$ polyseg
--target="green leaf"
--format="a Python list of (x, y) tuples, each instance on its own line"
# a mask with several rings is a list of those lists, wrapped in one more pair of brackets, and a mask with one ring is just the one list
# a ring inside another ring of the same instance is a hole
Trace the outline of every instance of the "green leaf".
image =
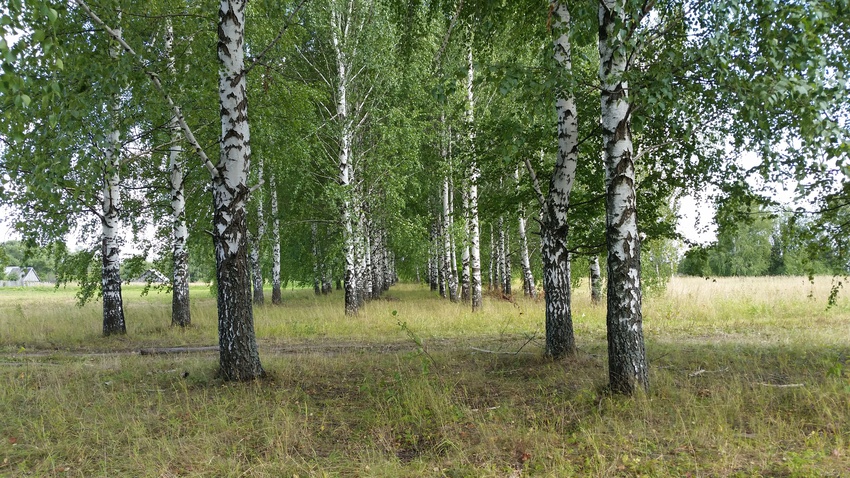
[(21, 101), (24, 107), (28, 107), (31, 102), (31, 98), (27, 95), (25, 94), (21, 94)]

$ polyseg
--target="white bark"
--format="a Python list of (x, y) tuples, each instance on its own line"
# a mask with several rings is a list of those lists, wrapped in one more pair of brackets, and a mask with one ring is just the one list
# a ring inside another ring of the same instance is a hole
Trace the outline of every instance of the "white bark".
[[(350, 316), (357, 315), (359, 306), (357, 258), (356, 215), (354, 208), (354, 173), (351, 153), (353, 134), (353, 127), (349, 112), (348, 88), (349, 84), (349, 65), (350, 59), (344, 44), (348, 39), (351, 16), (346, 17), (339, 9), (332, 6), (330, 20), (332, 45), (334, 50), (337, 71), (336, 86), (336, 119), (340, 126), (338, 162), (338, 183), (342, 189), (343, 198), (342, 205), (343, 243), (345, 295), (345, 314)], [(353, 3), (348, 4), (353, 9)]]
[[(169, 164), (171, 196), (171, 230), (173, 271), (172, 280), (172, 325), (184, 327), (191, 324), (189, 293), (188, 242), (188, 232), (185, 209), (184, 177), (185, 163), (182, 147), (179, 142), (181, 129), (177, 117), (173, 115), (168, 125), (171, 132), (171, 144), (169, 154)], [(169, 19), (166, 23), (165, 47), (168, 57), (168, 69), (171, 76), (176, 76), (175, 60), (173, 54), (173, 46), (174, 36), (172, 24)]]
[(498, 258), (496, 251), (496, 245), (493, 226), (492, 221), (489, 226), (490, 226), (490, 248), (489, 265), (488, 288), (489, 291), (493, 291), (497, 276), (496, 265)]
[(461, 299), (464, 303), (470, 301), (470, 290), (471, 286), (470, 282), (471, 278), (470, 269), (470, 249), (468, 237), (469, 225), (469, 208), (468, 193), (464, 188), (463, 195), (464, 225), (463, 229), (465, 237), (463, 245), (461, 265), (462, 269), (461, 292)]
[[(536, 288), (530, 262), (526, 229), (525, 207), (521, 203), (518, 209), (518, 227), (519, 241), (521, 265), (523, 277), (523, 290), (525, 295), (536, 299)], [(519, 186), (519, 169), (517, 168), (514, 174), (517, 189)]]
[(320, 275), (321, 262), (320, 260), (318, 238), (317, 225), (314, 221), (311, 225), (312, 251), (313, 259), (313, 268), (314, 282), (313, 286), (315, 295), (320, 295), (323, 291), (324, 280)]
[[(103, 335), (126, 334), (120, 273), (120, 250), (118, 233), (119, 221), (120, 195), (119, 187), (120, 181), (119, 169), (120, 165), (120, 133), (116, 128), (107, 137), (107, 145), (105, 149), (103, 198), (101, 214), (102, 236), (102, 288), (103, 310)], [(119, 109), (118, 100), (116, 97), (112, 113), (116, 115)]]
[(372, 281), (371, 294), (371, 298), (375, 299), (379, 298), (383, 290), (383, 285), (382, 262), (383, 264), (382, 252), (381, 235), (374, 223), (370, 229), (371, 269), (366, 273), (370, 274)]
[(276, 175), (273, 173), (271, 177), (270, 189), (271, 197), (271, 211), (273, 218), (273, 229), (272, 233), (273, 245), (272, 257), (273, 255), (272, 280), (272, 304), (282, 304), (281, 283), (281, 247), (280, 224), (279, 209), (277, 191)]
[(260, 260), (262, 243), (265, 235), (265, 225), (263, 189), (264, 171), (264, 162), (261, 154), (257, 164), (257, 188), (253, 193), (253, 198), (257, 205), (257, 234), (250, 237), (251, 252), (250, 253), (252, 282), (253, 284), (253, 300), (256, 305), (264, 305), (264, 281), (262, 275), (262, 269)]
[(384, 291), (388, 290), (390, 286), (397, 282), (397, 275), (395, 269), (395, 261), (394, 254), (390, 252), (388, 245), (389, 243), (386, 229), (382, 229), (381, 232), (382, 236), (381, 241), (383, 245), (384, 251), (383, 255), (384, 259), (383, 268), (384, 277), (383, 282)]
[(602, 282), (600, 265), (598, 256), (594, 255), (591, 259), (590, 264), (590, 275), (591, 297), (591, 301), (593, 305), (597, 305), (601, 302), (602, 296)]
[[(126, 329), (121, 286), (120, 267), (120, 249), (118, 233), (120, 200), (120, 152), (121, 146), (118, 119), (121, 109), (120, 98), (116, 93), (110, 106), (113, 130), (107, 135), (103, 166), (103, 192), (101, 215), (102, 237), (101, 241), (102, 273), (103, 335), (126, 334)], [(110, 58), (117, 59), (120, 50), (114, 44), (110, 50)], [(117, 33), (120, 37), (120, 28)]]
[(242, 73), (244, 69), (244, 32), (246, 0), (220, 0), (218, 34), (218, 55), (221, 65), (219, 72), (219, 96), (221, 120), (220, 159), (212, 186), (214, 202), (214, 238), (217, 266), (220, 364), (220, 373), (225, 380), (249, 380), (265, 375), (260, 363), (253, 323), (250, 276), (247, 257), (247, 232), (246, 203), (249, 192), (247, 182), (250, 165), (250, 133), (247, 114), (246, 80)]
[(429, 256), (428, 270), (430, 289), (432, 291), (437, 291), (438, 289), (439, 274), (438, 269), (439, 258), (437, 240), (438, 237), (436, 229), (436, 224), (432, 223), (430, 231)]
[(512, 270), (511, 261), (510, 238), (510, 234), (509, 229), (504, 229), (505, 238), (504, 257), (504, 289), (507, 296), (512, 296)]
[(630, 128), (630, 105), (628, 97), (628, 85), (623, 78), (627, 68), (626, 47), (622, 40), (628, 35), (625, 24), (631, 24), (624, 0), (600, 0), (598, 12), (601, 96), (601, 121), (605, 170), (606, 204), (606, 234), (608, 249), (608, 296), (607, 319), (610, 387), (617, 392), (630, 394), (641, 388), (648, 388), (648, 374), (642, 328), (640, 269), (640, 239), (638, 235), (633, 147)]
[(506, 273), (506, 258), (505, 237), (504, 222), (503, 217), (500, 216), (498, 222), (498, 260), (497, 265), (499, 288), (502, 294), (508, 295)]
[(452, 226), (453, 220), (450, 202), (450, 196), (451, 194), (449, 180), (448, 176), (444, 176), (442, 193), (443, 213), (443, 225), (444, 257), (443, 265), (448, 287), (448, 295), (451, 302), (458, 302), (458, 286), (452, 263), (453, 256), (452, 243)]
[(366, 221), (366, 212), (361, 208), (360, 216), (361, 218), (360, 241), (362, 248), (362, 256), (363, 260), (361, 272), (361, 277), (363, 278), (362, 299), (364, 300), (372, 298), (373, 290), (373, 277), (371, 272), (372, 268), (371, 239), (370, 234), (371, 225)]
[(438, 289), (440, 297), (447, 298), (447, 289), (446, 285), (447, 281), (447, 273), (445, 247), (442, 238), (445, 233), (442, 230), (442, 224), (438, 228), (439, 232), (438, 236), (437, 257)]
[[(546, 302), (546, 354), (558, 358), (575, 353), (575, 341), (571, 315), (571, 299), (569, 257), (567, 247), (568, 226), (567, 219), (569, 199), (575, 178), (578, 137), (577, 112), (574, 97), (570, 92), (558, 91), (556, 95), (556, 109), (558, 120), (558, 150), (555, 167), (551, 176), (548, 194), (543, 205), (541, 237), (544, 272), (543, 282)], [(553, 1), (550, 6), (555, 18), (553, 29), (558, 36), (554, 41), (554, 56), (566, 75), (572, 75), (570, 31), (570, 15), (567, 5), (563, 2)]]
[(457, 259), (456, 243), (454, 223), (455, 214), (454, 213), (454, 191), (455, 191), (453, 182), (450, 175), (449, 184), (449, 212), (450, 214), (452, 227), (449, 234), (450, 242), (450, 248), (451, 266), (450, 268), (455, 289), (455, 297), (458, 298), (459, 293), (460, 283), (458, 274)]
[(470, 239), (471, 295), (472, 311), (479, 311), (483, 304), (481, 277), (480, 242), (480, 231), (478, 209), (478, 182), (480, 178), (480, 171), (478, 167), (474, 149), (475, 135), (474, 108), (475, 104), (473, 87), (474, 77), (474, 69), (472, 47), (470, 43), (468, 54), (467, 97), (467, 120), (469, 131), (468, 137), (470, 152), (469, 189)]

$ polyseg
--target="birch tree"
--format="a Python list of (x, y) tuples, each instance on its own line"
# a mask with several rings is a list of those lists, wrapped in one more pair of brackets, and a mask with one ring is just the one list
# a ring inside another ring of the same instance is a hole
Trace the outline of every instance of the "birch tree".
[(602, 299), (602, 281), (600, 265), (598, 256), (593, 255), (590, 260), (590, 264), (589, 268), (590, 274), (591, 302), (594, 305), (598, 305)]
[(483, 305), (481, 274), (480, 239), (480, 230), (478, 210), (478, 182), (480, 178), (480, 173), (475, 154), (475, 107), (474, 84), (475, 72), (474, 68), (472, 42), (470, 41), (467, 58), (467, 111), (466, 118), (468, 130), (469, 178), (468, 190), (469, 208), (469, 226), (470, 247), (471, 303), (473, 311), (479, 311)]
[[(189, 274), (188, 231), (186, 217), (184, 178), (185, 162), (181, 142), (182, 137), (177, 117), (172, 116), (169, 122), (169, 128), (171, 132), (171, 140), (168, 165), (170, 188), (172, 259), (173, 268), (172, 281), (172, 326), (188, 327), (191, 323), (189, 292)], [(171, 20), (166, 20), (165, 48), (168, 59), (168, 71), (174, 78), (177, 74), (173, 50), (174, 32)]]
[(642, 18), (628, 15), (625, 0), (600, 0), (598, 9), (601, 98), (601, 124), (603, 135), (603, 158), (605, 166), (606, 214), (608, 257), (607, 327), (608, 333), (609, 381), (612, 390), (630, 395), (640, 388), (648, 389), (648, 370), (642, 328), (640, 269), (640, 239), (637, 228), (636, 183), (631, 132), (631, 114), (627, 83), (624, 76), (627, 71), (628, 61), (624, 39), (631, 33), (626, 26), (639, 24)]
[[(100, 214), (102, 233), (101, 257), (102, 261), (102, 278), (103, 334), (106, 336), (114, 334), (125, 334), (126, 330), (121, 285), (120, 266), (119, 225), (121, 150), (120, 131), (118, 127), (117, 118), (121, 109), (120, 93), (114, 92), (109, 107), (112, 126), (112, 131), (107, 134), (104, 149), (102, 207)], [(111, 59), (116, 60), (120, 53), (118, 45), (113, 43), (110, 47), (109, 55)], [(119, 27), (117, 32), (120, 37), (121, 31)]]
[(251, 273), (253, 288), (253, 303), (257, 305), (264, 305), (264, 282), (262, 274), (261, 255), (261, 249), (265, 234), (266, 220), (264, 212), (263, 196), (264, 166), (262, 156), (260, 156), (257, 165), (257, 185), (251, 196), (256, 205), (256, 217), (257, 231), (256, 235), (251, 234), (249, 229), (249, 235)]
[(254, 331), (249, 268), (247, 253), (247, 202), (250, 191), (247, 181), (250, 168), (250, 129), (247, 116), (247, 103), (244, 48), (245, 0), (221, 0), (219, 4), (218, 54), (221, 64), (219, 75), (219, 97), (221, 120), (220, 160), (214, 171), (212, 181), (214, 209), (214, 240), (217, 270), (219, 330), (220, 373), (227, 380), (249, 380), (265, 375), (260, 360)]
[(443, 179), (442, 197), (443, 211), (442, 215), (443, 219), (443, 235), (444, 247), (443, 266), (447, 282), (447, 288), (448, 296), (451, 302), (456, 302), (459, 300), (458, 295), (458, 285), (455, 270), (452, 263), (454, 259), (454, 252), (452, 246), (453, 216), (450, 200), (452, 193), (448, 175)]
[[(532, 298), (536, 298), (536, 287), (533, 276), (528, 248), (528, 243), (526, 231), (526, 225), (525, 208), (521, 202), (518, 208), (518, 230), (521, 266), (523, 277), (523, 294)], [(519, 167), (514, 170), (514, 178), (518, 189), (519, 187)]]
[(359, 308), (358, 294), (363, 285), (359, 282), (364, 280), (358, 269), (358, 244), (361, 239), (358, 221), (358, 205), (360, 200), (357, 195), (353, 150), (357, 126), (361, 124), (365, 95), (358, 98), (351, 98), (350, 94), (358, 75), (367, 67), (361, 64), (362, 47), (361, 41), (372, 6), (371, 1), (363, 4), (350, 0), (331, 0), (327, 5), (329, 17), (330, 39), (335, 68), (333, 80), (325, 79), (334, 89), (335, 114), (334, 119), (338, 127), (338, 182), (341, 199), (341, 219), (343, 234), (344, 277), (345, 295), (345, 315), (357, 315)]
[[(541, 207), (541, 241), (543, 265), (543, 285), (546, 307), (546, 354), (556, 359), (574, 354), (576, 349), (572, 320), (569, 258), (567, 246), (569, 197), (574, 184), (578, 152), (578, 128), (575, 98), (569, 91), (559, 90), (556, 94), (556, 109), (558, 121), (558, 147), (555, 165), (549, 183), (548, 194), (544, 196), (538, 184), (535, 188)], [(554, 41), (554, 57), (567, 77), (572, 71), (570, 27), (571, 18), (567, 5), (563, 2), (552, 1), (549, 8), (553, 15), (552, 28), (556, 37)], [(525, 162), (533, 182), (537, 183), (536, 174), (527, 157)]]
[(468, 239), (468, 232), (470, 229), (469, 210), (468, 188), (462, 188), (463, 210), (464, 215), (463, 220), (463, 225), (464, 241), (463, 241), (461, 265), (462, 269), (461, 278), (461, 300), (465, 303), (469, 302), (471, 298), (471, 273), (470, 269), (471, 257), (471, 248)]
[(272, 256), (273, 260), (272, 271), (272, 303), (279, 306), (282, 302), (281, 283), (281, 235), (280, 212), (278, 201), (278, 196), (276, 175), (272, 173), (270, 183), (271, 211), (273, 224), (272, 227)]

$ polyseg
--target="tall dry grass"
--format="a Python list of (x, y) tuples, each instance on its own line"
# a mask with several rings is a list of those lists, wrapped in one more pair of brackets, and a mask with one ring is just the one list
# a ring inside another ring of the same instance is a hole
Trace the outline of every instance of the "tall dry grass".
[(542, 357), (542, 303), (520, 298), (513, 302), (488, 297), (483, 314), (472, 314), (463, 306), (442, 301), (420, 286), (395, 286), (386, 299), (369, 303), (356, 319), (343, 316), (340, 293), (317, 298), (308, 290), (286, 291), (284, 306), (256, 308), (255, 315), (263, 362), (270, 379), (250, 384), (225, 384), (215, 377), (216, 355), (142, 356), (135, 354), (79, 354), (84, 351), (135, 350), (144, 346), (215, 344), (215, 303), (206, 288), (192, 288), (194, 327), (184, 331), (168, 327), (168, 295), (137, 296), (134, 287), (126, 289), (128, 333), (125, 337), (100, 338), (99, 303), (76, 309), (72, 291), (0, 290), (0, 330), (4, 352), (0, 362), (0, 476), (362, 476), (366, 477), (669, 476), (850, 476), (850, 302), (842, 295), (836, 306), (826, 309), (831, 279), (764, 278), (708, 280), (675, 277), (665, 294), (646, 297), (644, 311), (652, 388), (648, 394), (627, 398), (606, 394), (605, 308), (591, 306), (586, 289), (575, 290), (574, 315), (580, 354), (558, 363)]

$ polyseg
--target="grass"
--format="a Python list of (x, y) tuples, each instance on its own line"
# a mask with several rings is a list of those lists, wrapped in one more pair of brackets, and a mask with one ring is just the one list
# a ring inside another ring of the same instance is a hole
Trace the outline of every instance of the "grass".
[(378, 477), (659, 476), (850, 476), (850, 301), (841, 296), (836, 307), (825, 308), (831, 279), (774, 278), (705, 280), (676, 278), (665, 293), (645, 298), (644, 312), (652, 391), (632, 399), (605, 394), (606, 372), (604, 307), (591, 307), (585, 289), (575, 291), (574, 317), (580, 352), (575, 358), (555, 363), (542, 357), (543, 304), (520, 298), (514, 303), (488, 297), (481, 315), (433, 296), (431, 292), (413, 285), (396, 285), (385, 300), (370, 302), (357, 318), (344, 318), (340, 293), (315, 298), (310, 290), (286, 291), (284, 307), (257, 307), (254, 319), (269, 380), (246, 384), (225, 384), (215, 377), (217, 355), (143, 356), (130, 352), (146, 346), (215, 345), (215, 304), (206, 287), (193, 288), (193, 327), (185, 331), (169, 328), (170, 298), (163, 294), (138, 297), (138, 289), (125, 288), (128, 336), (100, 338), (99, 304), (76, 308), (71, 290), (0, 290), (0, 476), (374, 476)]

